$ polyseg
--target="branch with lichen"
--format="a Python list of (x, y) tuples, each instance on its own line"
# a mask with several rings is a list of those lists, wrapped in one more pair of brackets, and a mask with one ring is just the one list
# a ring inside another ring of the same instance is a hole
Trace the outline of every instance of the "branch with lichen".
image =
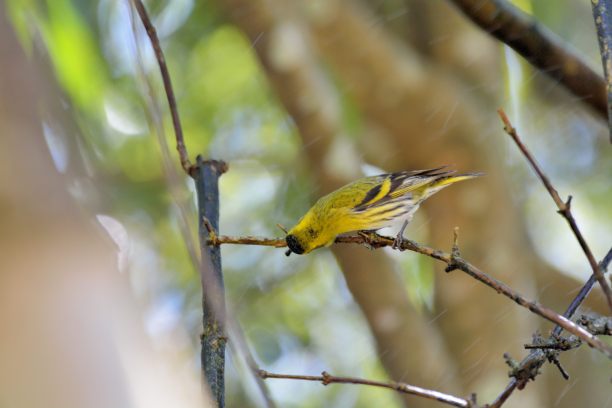
[(577, 323), (583, 326), (590, 332), (594, 334), (601, 335), (605, 335), (612, 336), (612, 317), (606, 316), (598, 316), (594, 314), (587, 315), (582, 315), (577, 321)]

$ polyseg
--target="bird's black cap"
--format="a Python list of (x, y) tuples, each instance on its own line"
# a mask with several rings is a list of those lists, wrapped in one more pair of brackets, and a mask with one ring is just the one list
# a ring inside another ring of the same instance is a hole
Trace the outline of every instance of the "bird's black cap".
[(302, 254), (304, 253), (304, 249), (299, 242), (297, 238), (293, 235), (290, 234), (286, 236), (286, 239), (287, 245), (291, 251), (297, 254)]

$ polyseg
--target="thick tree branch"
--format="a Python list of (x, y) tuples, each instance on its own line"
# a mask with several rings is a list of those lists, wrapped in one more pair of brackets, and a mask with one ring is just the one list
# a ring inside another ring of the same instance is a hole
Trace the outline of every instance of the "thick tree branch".
[(611, 311), (612, 311), (612, 291), (601, 270), (590, 248), (586, 242), (575, 220), (571, 211), (571, 204), (572, 196), (569, 196), (566, 202), (561, 199), (557, 191), (553, 186), (549, 179), (541, 169), (528, 149), (522, 142), (518, 134), (503, 110), (499, 108), (498, 112), (503, 123), (505, 132), (511, 137), (540, 179), (549, 193), (558, 208), (558, 213), (565, 218), (574, 234), (587, 258), (595, 277), (599, 283), (603, 291)]
[(610, 140), (612, 143), (612, 55), (610, 48), (612, 41), (612, 2), (609, 0), (592, 0), (591, 2), (600, 51), (605, 78), (607, 93), (607, 105), (608, 125), (610, 133)]
[[(203, 326), (203, 333), (201, 337), (201, 362), (204, 375), (219, 408), (223, 408), (225, 404), (225, 346), (227, 337), (225, 333), (226, 321), (226, 312), (220, 249), (217, 247), (203, 244), (209, 239), (211, 231), (202, 225), (199, 232), (201, 243), (201, 259), (209, 261), (209, 264), (204, 264), (200, 267), (202, 288)], [(214, 231), (218, 230), (219, 218), (219, 202), (218, 179), (227, 169), (227, 165), (223, 162), (211, 160), (205, 161), (198, 155), (196, 167), (195, 182), (198, 200), (198, 206), (199, 218), (208, 220)]]
[(353, 377), (342, 377), (334, 376), (324, 371), (320, 376), (296, 375), (271, 373), (260, 369), (259, 374), (262, 379), (283, 379), (321, 382), (324, 386), (335, 383), (344, 384), (353, 384), (387, 388), (398, 392), (417, 396), (440, 402), (451, 406), (468, 408), (473, 406), (471, 401), (458, 397), (440, 392), (419, 387), (401, 382), (387, 382), (377, 381)]
[(559, 38), (535, 20), (505, 0), (451, 0), (467, 17), (484, 30), (511, 47), (535, 67), (561, 83), (568, 90), (589, 105), (604, 118), (608, 116), (608, 111), (606, 97), (606, 82)]

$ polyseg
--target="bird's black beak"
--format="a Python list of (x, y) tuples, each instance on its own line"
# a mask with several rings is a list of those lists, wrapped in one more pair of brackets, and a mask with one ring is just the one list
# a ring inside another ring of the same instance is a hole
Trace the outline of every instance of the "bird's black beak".
[(285, 254), (289, 256), (291, 252), (298, 254), (302, 254), (304, 253), (304, 249), (298, 240), (294, 235), (290, 234), (286, 236), (286, 242), (289, 249)]

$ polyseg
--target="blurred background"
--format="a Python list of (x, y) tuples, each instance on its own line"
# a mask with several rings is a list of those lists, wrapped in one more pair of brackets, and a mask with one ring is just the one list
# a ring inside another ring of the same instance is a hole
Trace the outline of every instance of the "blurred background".
[[(576, 218), (598, 260), (610, 249), (612, 225), (612, 155), (605, 122), (573, 95), (468, 21), (448, 0), (287, 1), (283, 0), (157, 0), (145, 2), (163, 46), (173, 81), (189, 153), (227, 161), (231, 170), (221, 178), (221, 235), (283, 236), (276, 223), (291, 227), (319, 196), (365, 174), (448, 165), (460, 171), (484, 171), (487, 177), (454, 186), (427, 200), (405, 233), (410, 238), (448, 252), (454, 226), (458, 226), (463, 257), (528, 296), (561, 313), (590, 274), (589, 265), (554, 204), (503, 131), (495, 110), (502, 106), (563, 197), (572, 194)], [(63, 406), (206, 406), (199, 389), (199, 337), (201, 333), (201, 286), (192, 256), (199, 246), (193, 182), (180, 170), (171, 123), (154, 53), (127, 0), (5, 0), (0, 3), (0, 260), (0, 407)], [(419, 255), (345, 245), (287, 258), (280, 249), (228, 245), (221, 247), (227, 296), (260, 368), (274, 372), (317, 375), (324, 370), (334, 374), (401, 381), (463, 396), (476, 391), (480, 403), (493, 401), (509, 381), (502, 353), (521, 359), (534, 331), (547, 332), (552, 326), (460, 272), (445, 274), (441, 265)], [(560, 357), (571, 378), (564, 381), (555, 367), (546, 364), (537, 380), (512, 396), (506, 407), (612, 406), (608, 360), (584, 346)], [(426, 407), (439, 405), (390, 391), (358, 386), (267, 380), (273, 399), (280, 407)], [(512, 2), (553, 31), (600, 73), (601, 68), (589, 1), (522, 0)], [(264, 406), (253, 379), (239, 358), (228, 352), (226, 401), (229, 407)], [(582, 309), (607, 312), (597, 286)]]

